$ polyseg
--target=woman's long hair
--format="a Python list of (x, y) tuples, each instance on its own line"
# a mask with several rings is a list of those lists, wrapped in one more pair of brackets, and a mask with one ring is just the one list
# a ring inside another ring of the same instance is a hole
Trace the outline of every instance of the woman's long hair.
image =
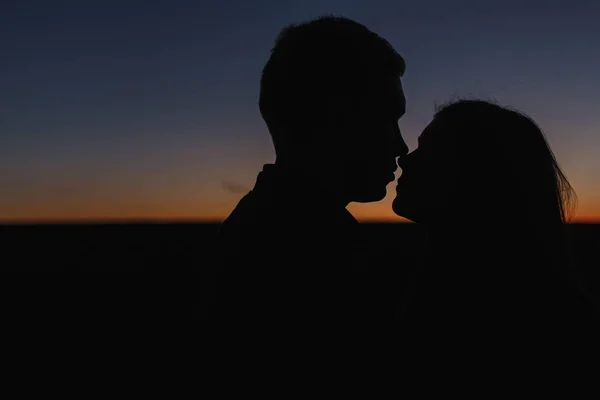
[(440, 122), (441, 132), (457, 152), (462, 184), (459, 189), (460, 199), (471, 198), (488, 211), (500, 213), (501, 218), (512, 218), (516, 225), (506, 239), (510, 248), (514, 236), (514, 244), (519, 240), (528, 245), (520, 247), (529, 253), (525, 257), (537, 267), (543, 267), (554, 271), (537, 271), (541, 273), (554, 273), (570, 282), (595, 303), (575, 271), (567, 225), (576, 205), (576, 195), (566, 176), (560, 167), (552, 150), (542, 130), (531, 118), (518, 111), (503, 107), (488, 101), (476, 100), (460, 100), (438, 108), (434, 120)]
[(485, 191), (488, 187), (494, 198), (485, 200), (499, 201), (520, 219), (524, 218), (538, 223), (562, 225), (566, 223), (574, 210), (577, 196), (559, 165), (540, 127), (530, 118), (523, 113), (482, 100), (460, 100), (438, 108), (434, 119), (443, 123), (444, 135), (449, 137), (458, 147), (463, 172), (470, 170), (473, 174), (485, 173), (485, 181), (479, 181), (477, 190)]

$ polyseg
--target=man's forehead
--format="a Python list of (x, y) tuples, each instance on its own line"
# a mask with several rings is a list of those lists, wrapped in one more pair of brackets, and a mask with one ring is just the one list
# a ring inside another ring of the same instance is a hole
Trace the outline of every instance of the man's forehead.
[(361, 94), (360, 98), (360, 102), (367, 105), (369, 107), (374, 107), (379, 111), (384, 111), (386, 114), (391, 112), (396, 115), (397, 118), (401, 117), (406, 112), (406, 101), (401, 81), (399, 77), (382, 79), (380, 78), (372, 81), (370, 86), (367, 90), (366, 96)]

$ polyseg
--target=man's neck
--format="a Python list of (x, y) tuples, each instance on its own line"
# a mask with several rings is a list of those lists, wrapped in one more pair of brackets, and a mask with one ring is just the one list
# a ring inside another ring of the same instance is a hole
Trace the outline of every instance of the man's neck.
[(282, 174), (291, 183), (297, 187), (302, 196), (344, 208), (350, 203), (343, 195), (336, 191), (328, 175), (313, 168), (309, 168), (277, 160), (273, 166), (278, 174)]

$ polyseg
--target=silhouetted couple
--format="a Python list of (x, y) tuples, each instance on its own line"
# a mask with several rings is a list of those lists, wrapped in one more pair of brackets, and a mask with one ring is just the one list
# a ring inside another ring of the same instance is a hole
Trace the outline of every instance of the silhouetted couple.
[[(567, 323), (575, 329), (590, 323), (593, 310), (571, 267), (565, 233), (566, 212), (574, 195), (539, 127), (525, 115), (489, 102), (463, 99), (440, 108), (419, 138), (419, 147), (410, 154), (397, 123), (405, 113), (406, 103), (400, 78), (405, 73), (405, 61), (388, 42), (359, 23), (340, 17), (324, 17), (282, 30), (262, 74), (259, 107), (275, 145), (276, 161), (262, 169), (252, 190), (243, 198), (218, 231), (218, 277), (216, 315), (219, 323), (242, 329), (247, 334), (268, 327), (274, 336), (285, 332), (312, 331), (334, 326), (398, 332), (466, 331), (475, 327), (480, 332), (503, 329), (514, 333), (537, 327), (564, 329)], [(382, 200), (399, 164), (402, 170), (393, 207), (395, 213), (425, 226), (428, 247), (422, 265), (406, 262), (409, 251), (399, 239), (394, 255), (375, 252), (346, 208), (350, 202), (374, 202)]]

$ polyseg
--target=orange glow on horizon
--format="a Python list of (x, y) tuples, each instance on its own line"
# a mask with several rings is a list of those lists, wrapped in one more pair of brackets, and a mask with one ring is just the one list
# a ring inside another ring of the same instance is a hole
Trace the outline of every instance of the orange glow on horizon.
[[(224, 219), (224, 217), (205, 218), (183, 217), (169, 217), (165, 218), (153, 217), (141, 217), (101, 218), (90, 218), (83, 217), (79, 218), (27, 218), (5, 219), (0, 221), (0, 225), (13, 225), (54, 224), (146, 224), (208, 224), (220, 224)], [(360, 223), (414, 223), (411, 221), (398, 217), (394, 219), (380, 218), (356, 218)], [(600, 217), (586, 217), (582, 218), (574, 218), (569, 221), (570, 224), (600, 224)]]
[[(227, 214), (204, 215), (163, 212), (163, 213), (151, 215), (129, 214), (113, 214), (104, 216), (91, 214), (90, 215), (80, 214), (60, 214), (40, 216), (14, 217), (8, 217), (0, 218), (0, 224), (31, 224), (76, 223), (177, 223), (221, 223), (227, 216)], [(404, 218), (393, 215), (368, 215), (365, 213), (352, 213), (359, 222), (368, 223), (413, 223)], [(600, 214), (578, 214), (570, 219), (568, 223), (600, 224)]]
[[(216, 191), (208, 193), (188, 191), (184, 189), (169, 191), (143, 193), (143, 195), (134, 195), (124, 192), (114, 194), (108, 189), (103, 193), (66, 198), (62, 197), (23, 196), (10, 202), (0, 200), (0, 223), (74, 223), (97, 222), (103, 223), (118, 222), (205, 222), (221, 222), (233, 210), (243, 193), (229, 193)], [(391, 209), (392, 191), (388, 189), (388, 197), (377, 203), (361, 204), (353, 203), (347, 209), (361, 222), (410, 222), (395, 215)], [(600, 223), (600, 200), (592, 194), (586, 198), (581, 197), (575, 214), (569, 222), (575, 223)]]

